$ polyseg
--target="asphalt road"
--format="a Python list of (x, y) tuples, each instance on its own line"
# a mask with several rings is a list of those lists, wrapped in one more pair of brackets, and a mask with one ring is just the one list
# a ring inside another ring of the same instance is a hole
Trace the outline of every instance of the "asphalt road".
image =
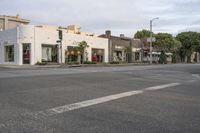
[(176, 65), (135, 66), (122, 67), (76, 68), (51, 68), (41, 69), (14, 69), (0, 68), (0, 133), (200, 133), (200, 64), (178, 64)]

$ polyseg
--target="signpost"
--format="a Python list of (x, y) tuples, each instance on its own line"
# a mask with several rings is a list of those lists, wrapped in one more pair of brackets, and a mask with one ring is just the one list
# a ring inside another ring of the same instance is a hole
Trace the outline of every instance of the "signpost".
[[(154, 37), (152, 37), (152, 42), (156, 42), (156, 38)], [(147, 38), (147, 42), (151, 42), (151, 38)]]
[(56, 41), (58, 44), (59, 52), (58, 56), (59, 54), (59, 63), (62, 63), (62, 44), (63, 34), (62, 30), (58, 30), (58, 39), (60, 39)]
[[(153, 25), (154, 24), (152, 24), (154, 20), (159, 19), (158, 17), (156, 18), (152, 18), (154, 19), (150, 20), (150, 63), (151, 65), (153, 60), (152, 57), (152, 48), (153, 36), (152, 38), (153, 34), (152, 29)], [(155, 39), (154, 40), (155, 42)]]

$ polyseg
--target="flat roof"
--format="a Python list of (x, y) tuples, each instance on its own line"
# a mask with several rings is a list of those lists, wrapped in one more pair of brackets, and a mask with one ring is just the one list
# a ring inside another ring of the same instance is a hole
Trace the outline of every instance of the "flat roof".
[(4, 15), (0, 15), (0, 19), (3, 19), (7, 18), (8, 20), (15, 21), (19, 22), (30, 23), (30, 20), (24, 19), (17, 16), (10, 16)]

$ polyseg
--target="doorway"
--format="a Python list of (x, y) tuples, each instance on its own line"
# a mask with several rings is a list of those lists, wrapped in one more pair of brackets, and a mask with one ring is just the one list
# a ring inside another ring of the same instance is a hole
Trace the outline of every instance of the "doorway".
[(23, 64), (30, 64), (30, 44), (23, 44)]
[(92, 61), (95, 62), (100, 63), (104, 62), (104, 49), (92, 49)]

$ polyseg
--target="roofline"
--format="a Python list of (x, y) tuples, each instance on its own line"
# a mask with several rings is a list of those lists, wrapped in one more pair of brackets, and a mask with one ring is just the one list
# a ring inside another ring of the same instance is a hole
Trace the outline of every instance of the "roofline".
[[(123, 37), (115, 36), (111, 35), (110, 37), (113, 38), (111, 37), (116, 38), (127, 40), (133, 40), (134, 38), (127, 37)], [(106, 34), (102, 34), (98, 36), (100, 37), (105, 36), (105, 39), (106, 37), (107, 39)]]
[(21, 22), (30, 23), (30, 20), (21, 18), (18, 18), (14, 16), (12, 16), (0, 15), (0, 19), (1, 17), (3, 19), (7, 17), (8, 20), (13, 20), (14, 21)]

